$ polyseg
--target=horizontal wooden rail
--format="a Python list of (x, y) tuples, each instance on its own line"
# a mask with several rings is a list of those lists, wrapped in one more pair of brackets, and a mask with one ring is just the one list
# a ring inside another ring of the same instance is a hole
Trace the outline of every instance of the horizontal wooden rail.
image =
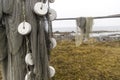
[[(104, 18), (120, 18), (120, 14), (116, 14), (116, 15), (109, 15), (109, 16), (100, 16), (100, 17), (93, 17), (93, 19), (104, 19)], [(54, 20), (76, 20), (77, 18), (58, 18)], [(79, 17), (78, 18), (79, 18)]]

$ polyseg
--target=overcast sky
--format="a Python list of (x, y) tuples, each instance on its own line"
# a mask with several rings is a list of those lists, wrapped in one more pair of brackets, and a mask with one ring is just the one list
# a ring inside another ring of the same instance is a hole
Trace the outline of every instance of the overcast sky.
[[(105, 16), (115, 14), (120, 14), (120, 0), (55, 0), (55, 2), (50, 4), (51, 8), (55, 9), (57, 12), (57, 18), (68, 18), (81, 17), (84, 16), (82, 17), (92, 16), (90, 17), (99, 16)], [(118, 19), (106, 19), (98, 20), (94, 20), (94, 26), (120, 26), (120, 18), (116, 18)], [(72, 23), (73, 26), (75, 26), (75, 21), (70, 22), (71, 24), (67, 24), (70, 23), (66, 21), (55, 21), (54, 20), (53, 25), (54, 28), (65, 27), (64, 24), (64, 22), (66, 26), (67, 25), (66, 28), (71, 26)]]

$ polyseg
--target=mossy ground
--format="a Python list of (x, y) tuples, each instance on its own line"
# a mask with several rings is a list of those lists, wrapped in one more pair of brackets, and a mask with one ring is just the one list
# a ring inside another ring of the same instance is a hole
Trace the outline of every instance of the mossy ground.
[(58, 44), (56, 48), (52, 50), (51, 57), (51, 62), (50, 64), (55, 67), (56, 71), (56, 73), (52, 80), (120, 80), (120, 41), (108, 42), (101, 42), (89, 43), (85, 43), (81, 45), (78, 47), (76, 47), (74, 42), (70, 41), (61, 41), (63, 42), (58, 42)]
[[(52, 50), (51, 55), (50, 65), (54, 66), (56, 70), (56, 74), (55, 75), (51, 80), (120, 80), (120, 41), (108, 42), (98, 42), (90, 43), (92, 42), (85, 43), (81, 45), (78, 47), (76, 47), (74, 42), (72, 41), (60, 41), (62, 42), (58, 42), (58, 44), (56, 48)], [(1, 73), (0, 76), (0, 80), (2, 80), (1, 77)]]

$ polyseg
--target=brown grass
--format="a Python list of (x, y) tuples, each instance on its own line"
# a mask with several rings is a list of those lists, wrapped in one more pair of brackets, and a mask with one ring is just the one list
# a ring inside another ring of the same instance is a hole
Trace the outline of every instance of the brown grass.
[(54, 49), (53, 50), (51, 54), (51, 65), (55, 67), (56, 71), (56, 73), (55, 77), (52, 78), (52, 80), (120, 80), (120, 42), (118, 41), (114, 42), (110, 42), (98, 43), (100, 42), (92, 43), (83, 44), (79, 47), (75, 47), (75, 46), (74, 42), (68, 41), (61, 41), (63, 42), (58, 42), (58, 46)]
[[(120, 41), (112, 42), (107, 42), (101, 43), (97, 42), (95, 43), (91, 42), (91, 41), (78, 47), (75, 47), (75, 43), (71, 41), (61, 41), (63, 42), (58, 42), (58, 44), (56, 48), (52, 50), (51, 56), (51, 60), (50, 65), (54, 66), (56, 70), (56, 74), (55, 75), (52, 79), (53, 80), (120, 80)], [(1, 77), (1, 73), (0, 76), (0, 80), (2, 80)]]

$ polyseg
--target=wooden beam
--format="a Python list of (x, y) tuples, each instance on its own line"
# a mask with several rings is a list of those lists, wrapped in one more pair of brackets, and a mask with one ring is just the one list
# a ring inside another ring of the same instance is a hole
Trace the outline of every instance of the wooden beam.
[[(111, 18), (120, 18), (120, 14), (117, 14), (115, 15), (103, 16), (97, 17), (93, 17), (93, 19), (98, 19)], [(57, 20), (76, 20), (78, 18), (56, 18), (58, 19), (54, 19)]]

